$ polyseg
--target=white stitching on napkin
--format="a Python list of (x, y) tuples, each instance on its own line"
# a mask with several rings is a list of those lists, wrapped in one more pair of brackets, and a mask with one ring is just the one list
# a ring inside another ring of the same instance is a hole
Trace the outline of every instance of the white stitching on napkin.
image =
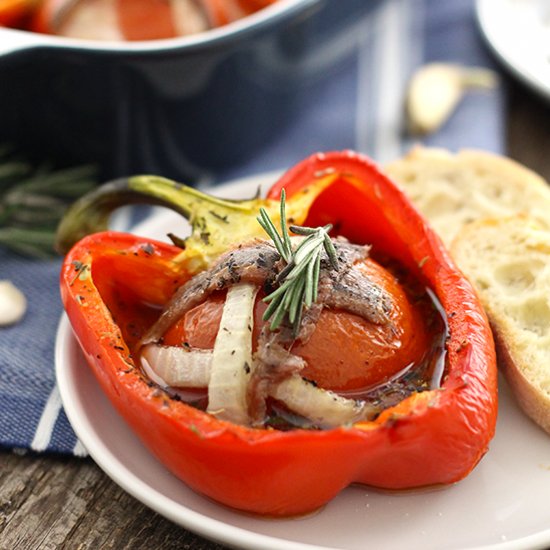
[(88, 453), (86, 449), (79, 439), (73, 448), (73, 455), (77, 456), (78, 457), (84, 457), (88, 456)]
[(35, 451), (44, 451), (49, 445), (55, 424), (61, 409), (61, 398), (56, 384), (54, 386), (48, 398), (41, 417), (35, 432), (31, 447)]

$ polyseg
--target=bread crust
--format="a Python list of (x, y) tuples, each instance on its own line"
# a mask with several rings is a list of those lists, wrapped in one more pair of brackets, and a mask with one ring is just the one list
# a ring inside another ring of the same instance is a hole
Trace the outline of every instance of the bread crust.
[(387, 165), (386, 169), (388, 173), (411, 199), (422, 213), (427, 217), (444, 242), (449, 246), (464, 224), (483, 218), (494, 218), (518, 214), (528, 214), (550, 228), (550, 189), (544, 179), (531, 170), (512, 160), (495, 154), (467, 149), (454, 154), (444, 150), (417, 146), (404, 157)]
[(530, 379), (526, 376), (522, 369), (514, 359), (514, 354), (507, 342), (510, 340), (500, 331), (498, 327), (491, 323), (496, 347), (498, 365), (510, 387), (514, 396), (523, 412), (547, 432), (550, 433), (550, 396), (539, 387)]
[(387, 165), (388, 170), (398, 169), (403, 163), (423, 161), (430, 163), (435, 162), (458, 165), (468, 165), (488, 170), (503, 176), (517, 179), (520, 185), (527, 187), (534, 185), (548, 189), (548, 183), (540, 175), (513, 159), (489, 152), (471, 149), (463, 149), (454, 154), (444, 148), (433, 148), (416, 145), (405, 156)]
[[(550, 231), (534, 219), (527, 216), (519, 215), (505, 218), (479, 220), (465, 226), (451, 247), (451, 254), (477, 290), (489, 318), (495, 339), (499, 367), (510, 386), (515, 397), (523, 411), (546, 431), (550, 434), (550, 394), (543, 381), (550, 378), (550, 361), (545, 360), (550, 354), (547, 349), (550, 338), (550, 327), (547, 320), (550, 315), (550, 304), (547, 300), (547, 294), (550, 287), (550, 270), (545, 271), (544, 265), (550, 265)], [(514, 273), (514, 266), (524, 266)]]
[[(522, 272), (505, 274), (507, 265), (512, 266), (518, 258), (524, 263), (536, 262), (550, 266), (550, 188), (545, 180), (531, 170), (510, 159), (490, 153), (472, 150), (464, 150), (454, 154), (442, 149), (416, 147), (404, 157), (387, 166), (388, 172), (428, 219), (450, 249), (452, 256), (474, 285), (487, 312), (494, 334), (499, 366), (522, 410), (550, 434), (550, 358), (550, 351), (542, 353), (539, 347), (546, 346), (550, 340), (550, 325), (547, 337), (543, 326), (546, 313), (539, 322), (540, 336), (529, 325), (537, 315), (532, 304), (539, 303), (550, 312), (550, 298), (544, 302), (550, 291), (550, 273), (531, 278), (526, 268), (529, 288), (516, 285), (515, 275), (521, 279)], [(510, 277), (510, 287), (506, 288), (506, 277)]]

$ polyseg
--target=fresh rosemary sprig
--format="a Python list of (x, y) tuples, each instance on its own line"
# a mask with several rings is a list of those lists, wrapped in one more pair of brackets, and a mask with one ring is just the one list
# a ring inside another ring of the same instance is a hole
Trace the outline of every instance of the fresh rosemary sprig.
[(277, 289), (263, 299), (269, 304), (263, 316), (264, 321), (271, 320), (270, 327), (272, 331), (277, 329), (286, 317), (292, 326), (294, 335), (298, 336), (304, 307), (310, 307), (317, 299), (321, 259), (321, 255), (324, 248), (333, 269), (338, 269), (338, 263), (336, 251), (328, 233), (333, 228), (330, 224), (323, 227), (312, 228), (291, 225), (289, 229), (295, 234), (305, 237), (293, 251), (286, 220), (285, 190), (281, 194), (280, 208), (281, 230), (280, 234), (265, 210), (261, 207), (258, 221), (272, 240), (281, 257), (287, 264), (279, 274), (276, 281), (279, 285)]
[(54, 253), (53, 245), (57, 226), (66, 209), (74, 200), (92, 189), (96, 183), (94, 176), (95, 168), (88, 166), (59, 170), (53, 170), (45, 165), (35, 168), (29, 163), (15, 157), (8, 147), (0, 147), (0, 246), (4, 246), (27, 256), (42, 258), (51, 257)]

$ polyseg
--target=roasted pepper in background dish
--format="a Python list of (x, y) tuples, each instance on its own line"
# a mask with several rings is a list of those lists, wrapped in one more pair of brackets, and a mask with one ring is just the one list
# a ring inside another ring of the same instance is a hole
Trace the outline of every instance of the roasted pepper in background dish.
[(213, 26), (221, 26), (235, 21), (262, 9), (274, 3), (277, 0), (202, 0), (203, 5)]
[[(313, 155), (292, 169), (273, 186), (267, 198), (225, 202), (158, 178), (138, 177), (113, 183), (76, 203), (60, 228), (59, 241), (65, 249), (84, 233), (106, 228), (109, 212), (122, 202), (144, 201), (169, 204), (191, 220), (194, 231), (181, 248), (125, 234), (100, 232), (81, 239), (67, 254), (61, 274), (61, 294), (76, 336), (101, 385), (117, 409), (153, 453), (188, 486), (228, 506), (261, 514), (281, 516), (305, 513), (320, 507), (353, 481), (387, 489), (401, 489), (456, 482), (468, 474), (486, 452), (495, 429), (497, 398), (495, 354), (488, 322), (472, 288), (453, 263), (437, 236), (398, 188), (367, 158), (349, 152)], [(162, 387), (145, 375), (136, 358), (159, 319), (160, 311), (187, 282), (227, 260), (226, 250), (263, 235), (256, 219), (262, 206), (276, 225), (287, 220), (313, 228), (333, 226), (331, 235), (345, 237), (352, 243), (371, 246), (372, 254), (390, 269), (395, 264), (420, 286), (426, 286), (440, 305), (448, 326), (442, 375), (359, 421), (325, 429), (253, 427), (220, 418), (217, 410), (208, 412), (183, 401), (181, 394)], [(283, 188), (287, 192), (286, 213), (278, 209)]]
[(240, 19), (273, 3), (276, 0), (87, 0), (42, 0), (33, 21), (32, 30), (43, 33), (95, 40), (148, 40), (172, 38), (202, 32)]
[(0, 0), (0, 26), (14, 26), (21, 25), (37, 4), (39, 0)]

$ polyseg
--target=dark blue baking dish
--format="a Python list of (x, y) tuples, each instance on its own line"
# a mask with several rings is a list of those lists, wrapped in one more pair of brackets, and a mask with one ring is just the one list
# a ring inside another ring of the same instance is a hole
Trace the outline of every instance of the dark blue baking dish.
[(94, 163), (101, 167), (101, 175), (105, 178), (140, 172), (153, 172), (189, 182), (243, 162), (269, 141), (296, 114), (314, 86), (322, 86), (323, 79), (330, 78), (330, 69), (354, 48), (360, 27), (357, 23), (380, 3), (375, 0), (280, 0), (274, 5), (231, 25), (192, 36), (175, 39), (132, 43), (101, 43), (50, 36), (9, 29), (0, 29), (0, 143), (9, 142), (32, 158), (49, 159), (59, 165)]

